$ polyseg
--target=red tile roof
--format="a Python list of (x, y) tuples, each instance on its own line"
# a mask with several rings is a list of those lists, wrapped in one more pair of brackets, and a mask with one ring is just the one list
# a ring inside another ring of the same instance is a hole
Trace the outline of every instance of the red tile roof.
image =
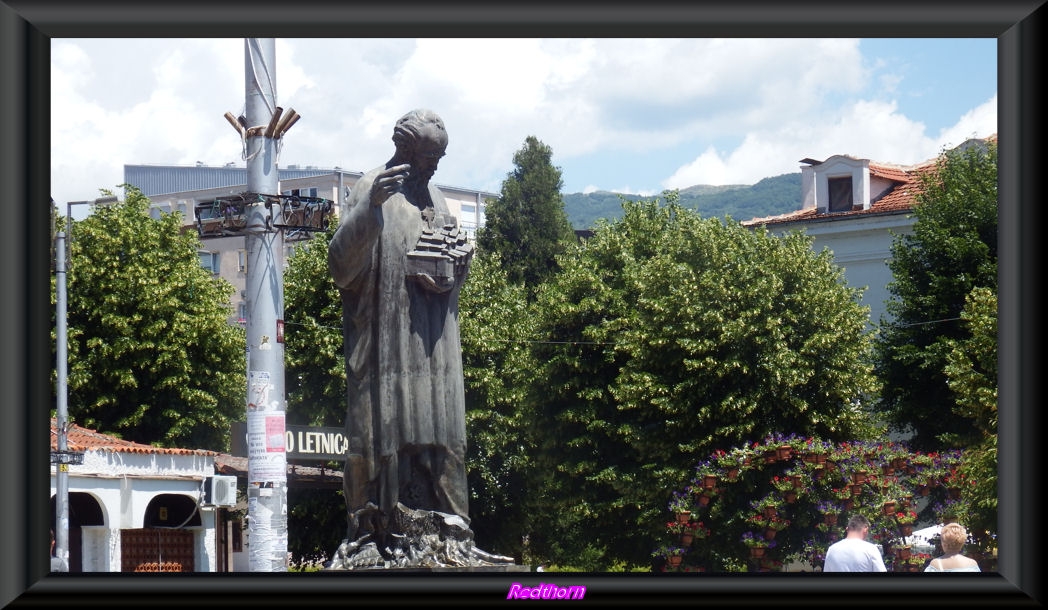
[[(916, 198), (921, 189), (919, 178), (921, 174), (934, 170), (937, 164), (934, 159), (910, 166), (902, 166), (873, 162), (869, 163), (870, 175), (892, 181), (896, 183), (893, 189), (883, 196), (872, 202), (870, 208), (843, 212), (817, 213), (815, 208), (804, 209), (775, 216), (755, 218), (742, 222), (742, 226), (773, 225), (804, 221), (846, 218), (869, 215), (903, 213), (910, 210), (916, 203)], [(997, 134), (992, 134), (983, 141), (997, 143)]]
[[(67, 446), (70, 451), (79, 451), (98, 450), (122, 453), (180, 455), (192, 455), (215, 456), (217, 452), (207, 450), (158, 447), (124, 440), (73, 424), (69, 424), (67, 431)], [(57, 450), (57, 423), (55, 419), (51, 419), (50, 426), (50, 442), (52, 450)]]

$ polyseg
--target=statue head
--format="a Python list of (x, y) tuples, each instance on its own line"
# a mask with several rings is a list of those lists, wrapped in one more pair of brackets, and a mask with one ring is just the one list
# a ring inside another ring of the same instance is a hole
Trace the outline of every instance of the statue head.
[(413, 166), (412, 178), (428, 180), (434, 173), (440, 160), (444, 155), (448, 142), (448, 136), (442, 119), (433, 111), (426, 109), (416, 109), (406, 114), (396, 122), (392, 139), (397, 149), (397, 157), (407, 161)]

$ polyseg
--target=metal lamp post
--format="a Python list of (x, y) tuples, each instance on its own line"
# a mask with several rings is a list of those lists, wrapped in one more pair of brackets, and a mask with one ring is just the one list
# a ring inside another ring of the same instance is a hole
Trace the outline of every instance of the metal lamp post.
[(68, 393), (67, 378), (67, 288), (66, 267), (69, 251), (67, 236), (71, 231), (71, 206), (81, 204), (106, 205), (119, 201), (116, 196), (108, 196), (89, 201), (68, 202), (67, 206), (66, 231), (57, 232), (55, 236), (56, 314), (56, 366), (57, 400), (56, 409), (57, 451), (52, 452), (51, 459), (56, 468), (56, 500), (55, 555), (58, 561), (51, 569), (68, 573), (69, 567), (68, 528), (68, 465), (82, 463), (82, 454), (68, 451), (67, 427), (67, 397)]

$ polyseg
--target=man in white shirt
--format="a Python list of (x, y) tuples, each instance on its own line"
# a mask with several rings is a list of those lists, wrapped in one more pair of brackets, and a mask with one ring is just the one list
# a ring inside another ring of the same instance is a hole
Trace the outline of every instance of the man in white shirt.
[(879, 547), (865, 540), (868, 535), (870, 523), (866, 517), (856, 514), (849, 519), (846, 530), (846, 537), (830, 546), (827, 551), (823, 572), (887, 572)]

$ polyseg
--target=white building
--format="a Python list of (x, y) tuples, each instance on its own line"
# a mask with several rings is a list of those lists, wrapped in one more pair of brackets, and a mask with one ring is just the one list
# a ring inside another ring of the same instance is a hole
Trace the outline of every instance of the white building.
[[(887, 317), (885, 304), (891, 296), (887, 286), (893, 279), (888, 263), (891, 257), (891, 247), (895, 237), (912, 233), (915, 217), (911, 214), (920, 187), (918, 175), (935, 169), (935, 159), (909, 166), (892, 165), (844, 155), (835, 155), (824, 161), (802, 159), (802, 209), (778, 216), (751, 219), (740, 224), (751, 227), (764, 226), (772, 233), (782, 235), (791, 231), (801, 231), (813, 238), (813, 249), (818, 252), (828, 248), (838, 265), (843, 268), (849, 286), (865, 289), (860, 303), (870, 308), (870, 326), (877, 326), (882, 317)], [(968, 140), (957, 148), (962, 148), (996, 140), (995, 134), (985, 139)]]
[[(84, 454), (82, 463), (68, 465), (68, 543), (70, 572), (149, 572), (160, 571), (211, 572), (228, 571), (231, 565), (231, 523), (227, 518), (227, 508), (236, 504), (236, 477), (215, 477), (215, 451), (161, 448), (126, 441), (72, 424), (67, 432), (68, 451)], [(54, 532), (56, 521), (56, 472), (51, 468), (51, 527)], [(56, 421), (51, 419), (51, 448), (57, 450)]]
[[(247, 189), (247, 172), (245, 167), (226, 166), (215, 167), (199, 164), (195, 166), (124, 165), (124, 182), (136, 186), (151, 202), (151, 208), (157, 216), (162, 212), (178, 212), (184, 215), (186, 230), (197, 230), (194, 212), (197, 205), (244, 193)], [(333, 202), (335, 211), (331, 223), (337, 223), (337, 210), (342, 197), (364, 174), (336, 168), (330, 169), (291, 165), (278, 169), (280, 192), (272, 195), (298, 196), (325, 199)], [(201, 264), (215, 275), (227, 280), (236, 288), (231, 302), (234, 310), (229, 321), (242, 323), (247, 319), (245, 290), (247, 273), (245, 239), (241, 236), (209, 238), (202, 240)], [(458, 219), (460, 228), (472, 238), (478, 228), (484, 225), (486, 203), (499, 196), (493, 193), (436, 184), (444, 195), (450, 211)], [(285, 262), (302, 240), (310, 238), (309, 232), (286, 230), (285, 235)]]

